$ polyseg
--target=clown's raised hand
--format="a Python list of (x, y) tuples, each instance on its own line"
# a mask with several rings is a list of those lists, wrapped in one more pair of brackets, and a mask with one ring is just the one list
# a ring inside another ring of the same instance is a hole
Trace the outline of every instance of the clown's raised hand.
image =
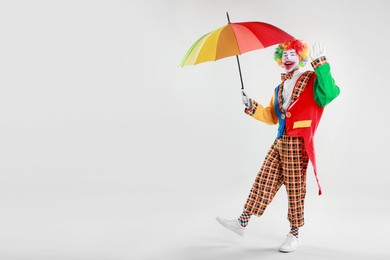
[(320, 43), (314, 43), (311, 48), (310, 51), (310, 57), (313, 61), (314, 60), (320, 57), (325, 56), (325, 47)]

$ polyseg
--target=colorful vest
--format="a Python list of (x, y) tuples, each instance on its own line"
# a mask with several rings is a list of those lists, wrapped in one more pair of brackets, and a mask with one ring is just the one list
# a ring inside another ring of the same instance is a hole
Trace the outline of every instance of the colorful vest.
[(315, 176), (319, 190), (319, 195), (323, 194), (318, 180), (314, 144), (314, 135), (321, 118), (324, 109), (316, 104), (314, 97), (314, 81), (316, 77), (315, 73), (311, 71), (305, 71), (297, 81), (292, 94), (290, 105), (286, 111), (282, 107), (282, 96), (283, 84), (280, 84), (275, 90), (275, 104), (274, 102), (275, 111), (279, 119), (279, 125), (277, 138), (280, 138), (285, 130), (287, 136), (296, 137), (302, 137), (304, 140), (305, 148), (314, 170)]

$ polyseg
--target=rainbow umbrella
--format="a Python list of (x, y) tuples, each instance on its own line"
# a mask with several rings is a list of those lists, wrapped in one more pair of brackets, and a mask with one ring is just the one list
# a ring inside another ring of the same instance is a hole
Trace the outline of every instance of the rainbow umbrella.
[(209, 61), (213, 61), (232, 56), (236, 56), (241, 82), (241, 89), (244, 89), (239, 59), (238, 55), (251, 51), (268, 47), (294, 38), (294, 37), (277, 27), (267, 23), (261, 22), (243, 22), (231, 23), (228, 12), (227, 14), (228, 24), (203, 36), (194, 43), (188, 51), (179, 66), (193, 65)]

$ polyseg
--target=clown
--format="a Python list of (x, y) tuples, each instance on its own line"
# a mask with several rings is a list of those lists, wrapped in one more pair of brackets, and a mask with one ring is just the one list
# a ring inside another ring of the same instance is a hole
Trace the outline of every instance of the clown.
[[(280, 44), (276, 49), (274, 56), (275, 60), (285, 71), (282, 75), (282, 82), (277, 86), (268, 106), (264, 107), (242, 92), (242, 100), (245, 106), (245, 113), (256, 119), (269, 124), (279, 124), (277, 136), (268, 152), (261, 168), (256, 177), (244, 207), (243, 213), (238, 218), (230, 220), (217, 217), (217, 221), (225, 227), (243, 237), (249, 221), (252, 215), (261, 216), (281, 186), (285, 185), (288, 197), (288, 219), (290, 223), (290, 230), (284, 243), (280, 246), (279, 251), (284, 252), (291, 252), (296, 250), (299, 245), (298, 231), (300, 227), (304, 225), (304, 204), (306, 192), (306, 172), (309, 160), (312, 163), (320, 195), (322, 191), (318, 181), (313, 138), (322, 115), (324, 107), (340, 94), (340, 90), (334, 81), (330, 72), (330, 67), (325, 56), (324, 47), (320, 44), (314, 44), (309, 53), (308, 46), (302, 41), (295, 39)], [(311, 64), (314, 70), (302, 72), (299, 68), (304, 66), (310, 57), (312, 61)]]

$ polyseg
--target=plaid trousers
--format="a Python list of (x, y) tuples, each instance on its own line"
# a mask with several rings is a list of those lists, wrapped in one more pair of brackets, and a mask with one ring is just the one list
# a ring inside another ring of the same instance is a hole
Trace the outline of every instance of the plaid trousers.
[(281, 138), (275, 140), (270, 149), (256, 178), (244, 207), (244, 211), (257, 216), (261, 216), (264, 212), (267, 206), (272, 200), (280, 187), (284, 184), (286, 188), (288, 197), (288, 218), (291, 227), (299, 227), (304, 225), (304, 201), (306, 193), (306, 173), (309, 159), (304, 146), (303, 138), (299, 137), (291, 137), (284, 133)]

